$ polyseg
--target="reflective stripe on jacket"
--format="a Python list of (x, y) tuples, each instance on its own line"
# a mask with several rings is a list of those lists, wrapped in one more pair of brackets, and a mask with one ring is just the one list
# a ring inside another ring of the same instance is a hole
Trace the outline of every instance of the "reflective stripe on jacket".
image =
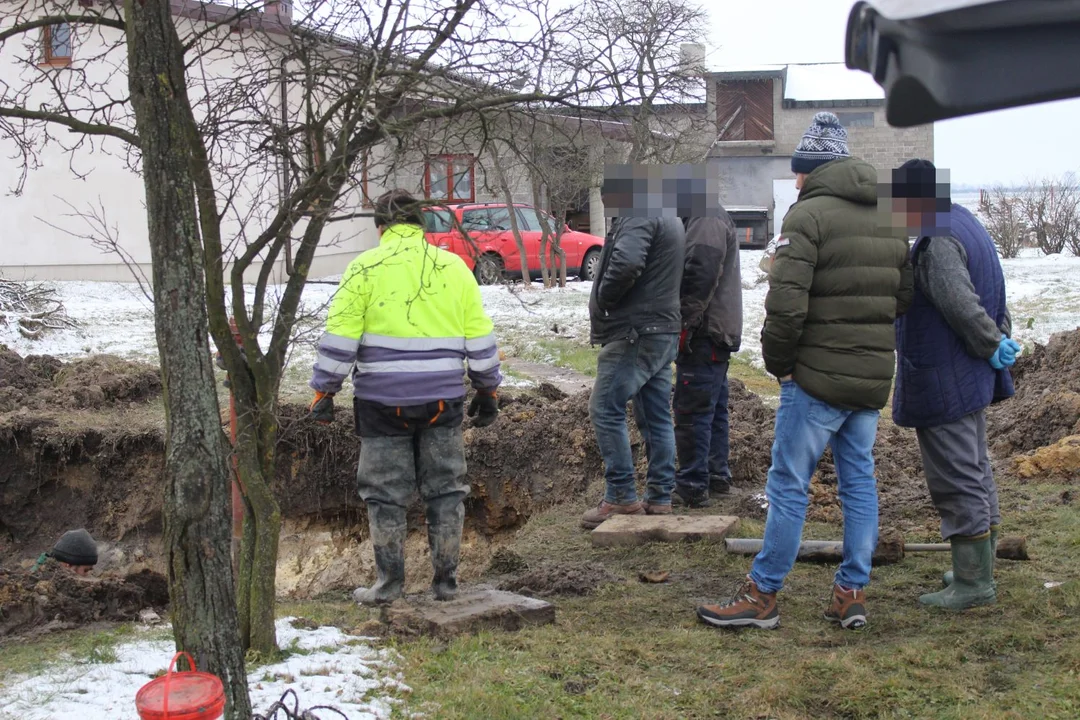
[(386, 229), (377, 248), (364, 252), (350, 263), (330, 304), (326, 330), (319, 343), (311, 387), (320, 392), (337, 393), (350, 373), (357, 398), (390, 406), (406, 406), (464, 397), (464, 377), (468, 360), (468, 375), (475, 389), (493, 390), (501, 383), (500, 364), (492, 323), (483, 309), (480, 290), (472, 274), (460, 257), (429, 244), (419, 226), (398, 223)]

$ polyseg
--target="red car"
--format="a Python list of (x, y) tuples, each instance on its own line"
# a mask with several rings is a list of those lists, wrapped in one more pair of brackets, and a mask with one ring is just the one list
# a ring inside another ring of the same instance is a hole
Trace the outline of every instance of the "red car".
[[(540, 278), (539, 256), (542, 233), (541, 217), (545, 218), (549, 228), (555, 228), (557, 220), (529, 205), (517, 204), (510, 208), (504, 203), (470, 203), (441, 206), (425, 210), (426, 238), (431, 244), (459, 255), (474, 272), (480, 285), (498, 284), (504, 276), (520, 277), (522, 272), (519, 252), (510, 223), (510, 211), (515, 212), (525, 248), (531, 277)], [(566, 254), (567, 276), (577, 276), (583, 280), (595, 280), (604, 239), (591, 235), (570, 230), (565, 224), (560, 244)], [(471, 243), (462, 235), (468, 233)]]

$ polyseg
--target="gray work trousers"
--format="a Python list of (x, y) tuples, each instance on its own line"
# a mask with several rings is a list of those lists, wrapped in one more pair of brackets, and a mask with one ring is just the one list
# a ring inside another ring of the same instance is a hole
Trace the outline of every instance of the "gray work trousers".
[(373, 539), (379, 531), (405, 534), (407, 509), (417, 492), (424, 501), (430, 541), (432, 533), (444, 529), (448, 535), (457, 536), (444, 538), (451, 546), (459, 544), (464, 511), (463, 501), (470, 491), (465, 478), (467, 471), (461, 425), (417, 429), (409, 435), (362, 437), (357, 478), (360, 496), (368, 507)]
[(975, 536), (988, 532), (991, 525), (999, 525), (1001, 521), (998, 503), (998, 494), (988, 453), (985, 411), (980, 410), (949, 424), (916, 429), (928, 488), (941, 520), (941, 536), (947, 540), (954, 536)]

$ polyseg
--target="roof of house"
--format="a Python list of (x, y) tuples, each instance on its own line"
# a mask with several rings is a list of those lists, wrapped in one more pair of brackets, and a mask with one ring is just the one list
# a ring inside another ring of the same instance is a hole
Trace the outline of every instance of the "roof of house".
[(783, 78), (784, 101), (803, 102), (857, 101), (883, 100), (884, 92), (870, 74), (848, 69), (844, 63), (816, 63), (806, 64), (736, 66), (711, 68), (708, 74), (715, 78), (722, 77), (730, 80), (775, 77)]

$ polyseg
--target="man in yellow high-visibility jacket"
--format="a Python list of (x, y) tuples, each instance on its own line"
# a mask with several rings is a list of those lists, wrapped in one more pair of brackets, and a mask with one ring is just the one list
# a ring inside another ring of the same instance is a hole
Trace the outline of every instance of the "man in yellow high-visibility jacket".
[(381, 244), (352, 260), (329, 307), (326, 331), (320, 341), (311, 387), (317, 392), (310, 411), (317, 421), (333, 420), (333, 397), (349, 374), (353, 375), (355, 427), (362, 440), (358, 476), (359, 494), (367, 506), (378, 579), (372, 588), (358, 588), (352, 597), (362, 604), (386, 604), (402, 596), (407, 508), (417, 489), (424, 500), (434, 575), (432, 587), (436, 599), (447, 600), (455, 596), (467, 483), (462, 429), (466, 370), (476, 393), (467, 411), (479, 428), (495, 422), (498, 412), (496, 391), (502, 379), (492, 322), (483, 309), (478, 284), (461, 258), (426, 242), (419, 202), (403, 190), (394, 190), (379, 197), (373, 210)]

